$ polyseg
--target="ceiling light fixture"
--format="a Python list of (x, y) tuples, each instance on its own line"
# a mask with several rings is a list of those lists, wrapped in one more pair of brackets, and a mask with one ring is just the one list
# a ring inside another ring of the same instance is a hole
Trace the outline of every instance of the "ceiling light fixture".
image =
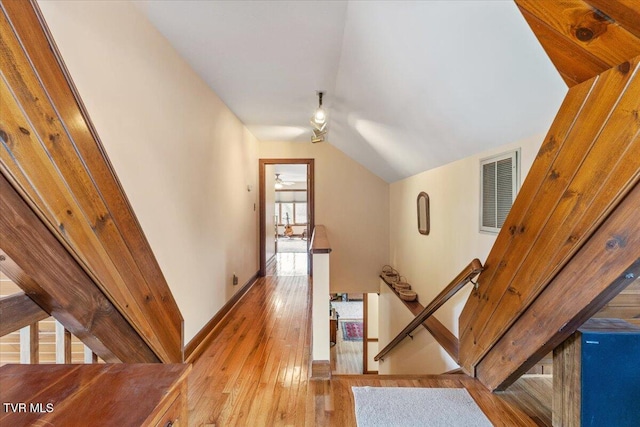
[(314, 114), (311, 118), (310, 122), (313, 127), (313, 134), (311, 140), (312, 143), (324, 142), (324, 137), (328, 131), (326, 130), (327, 124), (327, 116), (326, 111), (322, 108), (323, 92), (318, 90), (317, 94), (319, 99), (319, 105)]
[(281, 189), (285, 186), (289, 186), (294, 184), (294, 182), (287, 182), (283, 181), (280, 177), (280, 173), (276, 173), (275, 176), (275, 183), (274, 185), (275, 189)]

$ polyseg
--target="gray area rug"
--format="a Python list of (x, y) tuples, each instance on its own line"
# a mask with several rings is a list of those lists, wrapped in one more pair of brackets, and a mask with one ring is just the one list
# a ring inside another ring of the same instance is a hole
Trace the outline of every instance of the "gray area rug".
[(474, 427), (493, 426), (475, 402), (465, 388), (419, 388), (397, 387), (352, 387), (355, 401), (355, 408), (357, 427), (409, 427), (413, 426), (448, 427)]

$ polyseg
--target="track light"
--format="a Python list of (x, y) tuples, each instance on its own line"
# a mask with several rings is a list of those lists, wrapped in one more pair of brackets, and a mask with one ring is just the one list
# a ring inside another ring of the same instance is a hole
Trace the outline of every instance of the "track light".
[(311, 142), (315, 143), (324, 141), (324, 135), (326, 135), (327, 120), (327, 116), (326, 111), (322, 108), (323, 92), (318, 90), (319, 105), (314, 114), (311, 118), (310, 122), (313, 127), (313, 134), (311, 140)]
[(314, 114), (312, 118), (312, 122), (316, 125), (320, 126), (326, 123), (326, 118), (327, 118), (325, 110), (322, 107), (323, 92), (319, 91), (321, 92), (318, 92), (319, 101), (319, 105)]

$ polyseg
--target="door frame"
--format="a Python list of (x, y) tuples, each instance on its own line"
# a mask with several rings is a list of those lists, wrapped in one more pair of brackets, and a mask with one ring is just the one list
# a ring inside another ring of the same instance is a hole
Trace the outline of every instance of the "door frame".
[[(266, 202), (265, 173), (265, 165), (288, 164), (303, 164), (307, 165), (307, 205), (309, 221), (309, 227), (307, 241), (308, 248), (315, 225), (314, 166), (314, 159), (306, 158), (294, 159), (291, 158), (287, 159), (259, 159), (259, 214), (260, 222), (259, 226), (260, 240), (260, 263), (259, 276), (266, 276), (266, 217), (265, 206)], [(308, 274), (311, 275), (311, 257), (308, 257)]]

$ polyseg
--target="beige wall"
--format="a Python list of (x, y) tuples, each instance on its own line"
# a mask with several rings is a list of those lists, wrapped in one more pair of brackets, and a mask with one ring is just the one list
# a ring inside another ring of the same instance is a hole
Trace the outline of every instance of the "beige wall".
[(331, 259), (331, 292), (377, 292), (378, 286), (377, 277), (382, 266), (388, 262), (389, 226), (389, 185), (381, 179), (328, 143), (259, 142), (259, 158), (315, 158), (315, 223), (325, 225), (332, 248)]
[[(479, 233), (479, 200), (480, 182), (479, 159), (521, 147), (521, 176), (523, 181), (545, 136), (539, 135), (534, 137), (469, 157), (391, 184), (390, 189), (390, 262), (409, 281), (424, 306), (428, 303), (475, 257), (484, 263), (497, 235)], [(390, 354), (380, 366), (380, 373), (407, 373), (407, 364), (414, 373), (439, 373), (457, 367), (444, 351), (420, 351), (422, 356), (410, 364), (395, 363), (393, 359), (408, 360), (419, 347), (434, 346), (432, 338), (420, 331), (419, 339), (423, 343), (409, 342)], [(380, 346), (384, 347), (411, 319), (399, 313), (409, 312), (398, 302), (389, 300), (383, 291), (380, 300)], [(436, 317), (457, 336), (458, 318), (472, 286), (468, 286), (436, 313)], [(430, 199), (431, 227), (429, 236), (419, 234), (417, 230), (416, 197), (422, 191), (428, 192)]]
[(185, 343), (223, 306), (239, 287), (232, 286), (232, 276), (235, 271), (241, 284), (258, 271), (257, 214), (257, 142), (234, 115), (130, 2), (41, 1), (40, 6), (110, 158), (144, 230), (185, 319)]

